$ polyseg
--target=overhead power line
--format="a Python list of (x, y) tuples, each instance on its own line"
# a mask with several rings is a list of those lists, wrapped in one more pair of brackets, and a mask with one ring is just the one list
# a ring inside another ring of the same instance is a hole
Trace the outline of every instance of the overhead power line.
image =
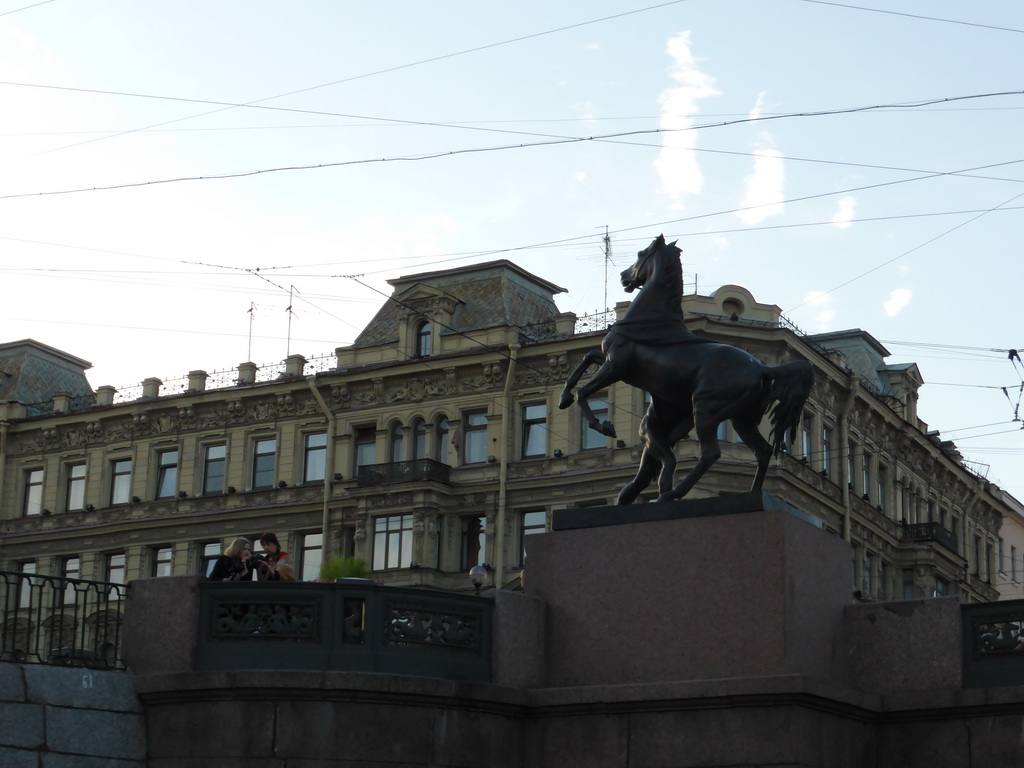
[(802, 0), (808, 3), (891, 15), (930, 21), (968, 26), (1001, 31), (1024, 34), (1024, 30), (1014, 28), (941, 18), (877, 8), (873, 8), (833, 2), (826, 0)]
[[(963, 100), (1015, 95), (1024, 95), (1024, 91), (1011, 91), (935, 99), (913, 103), (889, 104), (807, 112), (797, 112), (771, 116), (756, 116), (721, 122), (700, 124), (681, 128), (655, 128), (583, 137), (561, 137), (543, 141), (510, 145), (439, 151), (414, 155), (323, 163), (310, 165), (277, 167), (266, 169), (134, 182), (111, 185), (31, 193), (19, 193), (0, 196), (0, 199), (9, 199), (103, 191), (193, 181), (218, 180), (247, 177), (270, 173), (395, 162), (411, 162), (463, 155), (608, 140), (632, 136), (662, 134), (723, 127), (752, 122), (783, 119), (829, 116), (910, 106), (919, 106)], [(1009, 161), (978, 168), (996, 167), (1022, 161)], [(855, 188), (847, 191), (854, 191), (886, 185), (881, 184)], [(841, 193), (833, 192), (825, 195), (815, 195), (796, 199), (807, 199)], [(964, 171), (928, 175), (958, 175)]]

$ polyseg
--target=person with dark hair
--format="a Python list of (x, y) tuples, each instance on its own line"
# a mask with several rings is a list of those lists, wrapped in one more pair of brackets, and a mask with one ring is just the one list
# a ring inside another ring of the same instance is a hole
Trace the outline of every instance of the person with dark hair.
[(273, 532), (266, 532), (260, 538), (260, 543), (264, 550), (262, 559), (259, 563), (258, 579), (262, 581), (294, 581), (294, 568), (287, 552), (283, 552), (279, 540)]
[(251, 581), (257, 565), (253, 558), (250, 540), (241, 537), (234, 540), (217, 560), (209, 576), (210, 581)]

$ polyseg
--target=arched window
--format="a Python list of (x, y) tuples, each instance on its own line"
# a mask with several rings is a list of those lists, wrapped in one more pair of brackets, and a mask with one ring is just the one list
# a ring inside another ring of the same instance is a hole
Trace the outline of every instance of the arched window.
[(422, 419), (416, 419), (413, 424), (412, 430), (413, 434), (413, 460), (426, 458), (427, 435), (426, 424)]
[(449, 424), (447, 417), (441, 416), (437, 422), (435, 430), (436, 446), (436, 460), (441, 463), (446, 464), (451, 464), (450, 457)]
[(424, 321), (418, 327), (416, 339), (416, 357), (426, 357), (430, 356), (432, 349), (432, 324), (428, 321)]
[(390, 449), (390, 459), (392, 463), (397, 463), (404, 460), (404, 440), (405, 430), (401, 423), (396, 422), (391, 426), (389, 435)]

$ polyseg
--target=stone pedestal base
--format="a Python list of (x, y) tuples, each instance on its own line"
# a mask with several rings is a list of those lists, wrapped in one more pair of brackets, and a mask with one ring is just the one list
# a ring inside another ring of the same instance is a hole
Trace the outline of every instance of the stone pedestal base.
[[(851, 551), (847, 543), (787, 511), (778, 510), (709, 514), (705, 516), (564, 530), (527, 538), (526, 592), (543, 600), (548, 606), (546, 654), (547, 676), (549, 686), (597, 685), (790, 675), (845, 682), (845, 665), (839, 640), (844, 608), (851, 600)], [(686, 507), (686, 502), (617, 508), (625, 515)]]

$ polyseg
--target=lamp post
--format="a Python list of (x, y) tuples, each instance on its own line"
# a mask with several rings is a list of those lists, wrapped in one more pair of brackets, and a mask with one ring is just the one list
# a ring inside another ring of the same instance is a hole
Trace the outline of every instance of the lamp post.
[(474, 565), (469, 571), (468, 576), (475, 590), (475, 594), (479, 595), (481, 589), (486, 583), (488, 573), (486, 567), (482, 565)]

